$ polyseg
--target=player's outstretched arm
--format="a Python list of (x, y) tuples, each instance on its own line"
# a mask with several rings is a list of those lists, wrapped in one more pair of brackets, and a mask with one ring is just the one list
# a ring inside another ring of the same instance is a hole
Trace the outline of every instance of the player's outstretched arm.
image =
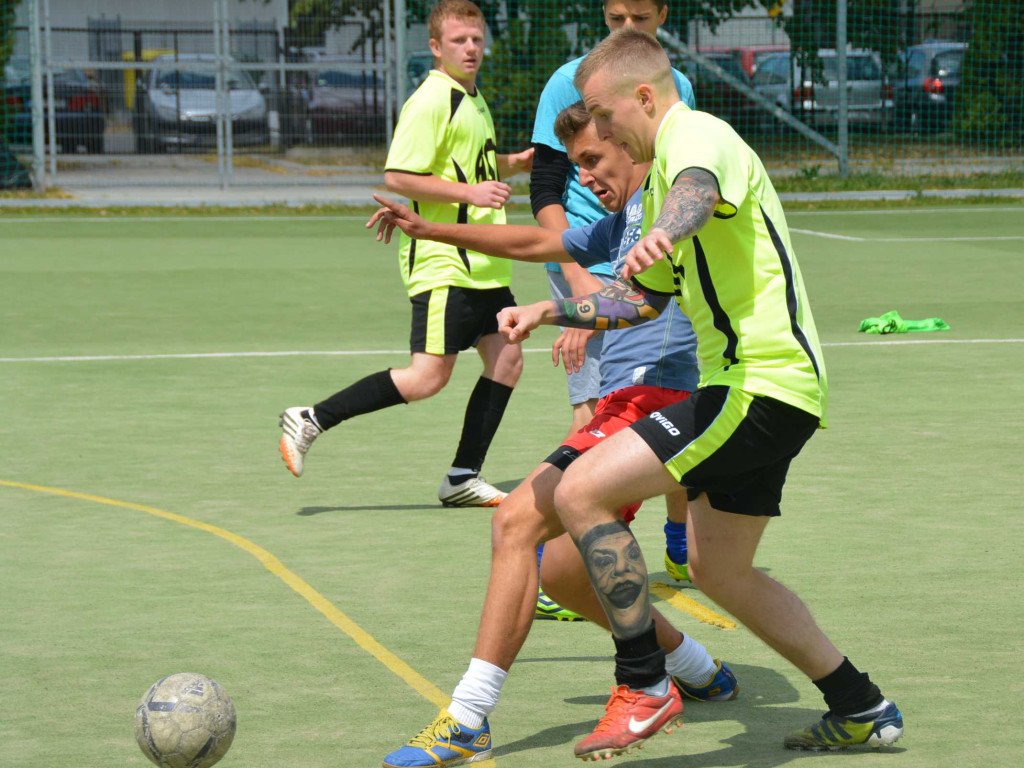
[(590, 296), (570, 298), (558, 301), (547, 301), (523, 307), (511, 307), (501, 311), (498, 316), (499, 330), (510, 343), (517, 343), (528, 338), (531, 331), (542, 324), (601, 330), (614, 330), (632, 327), (656, 318), (672, 299), (671, 295), (654, 292), (620, 278)]
[(487, 180), (476, 184), (451, 181), (427, 174), (419, 174), (400, 171), (385, 171), (384, 178), (387, 189), (394, 193), (423, 202), (444, 203), (464, 203), (482, 208), (502, 208), (511, 196), (511, 187), (504, 182)]
[(563, 246), (560, 233), (533, 226), (472, 224), (445, 224), (427, 221), (403, 205), (376, 193), (372, 196), (382, 207), (372, 215), (366, 225), (367, 229), (377, 226), (377, 240), (389, 243), (395, 226), (412, 238), (433, 240), (499, 257), (528, 262), (572, 261)]
[(713, 217), (715, 206), (720, 200), (717, 180), (714, 175), (702, 169), (691, 167), (681, 172), (664, 198), (662, 209), (648, 233), (637, 242), (626, 256), (622, 276), (628, 278), (644, 271), (673, 250), (675, 244), (698, 233)]
[(527, 173), (531, 172), (533, 164), (534, 149), (531, 147), (521, 152), (504, 155), (497, 155), (497, 165), (499, 177), (504, 178), (508, 176), (520, 173)]

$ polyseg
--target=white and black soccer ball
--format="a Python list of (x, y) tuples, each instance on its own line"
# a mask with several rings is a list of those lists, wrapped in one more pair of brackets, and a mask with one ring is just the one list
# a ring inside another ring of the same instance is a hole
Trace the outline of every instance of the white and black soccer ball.
[(236, 732), (236, 713), (232, 700), (216, 681), (199, 674), (177, 673), (159, 680), (144, 695), (135, 713), (135, 735), (141, 750), (154, 763), (162, 768), (208, 768), (218, 762), (228, 751)]

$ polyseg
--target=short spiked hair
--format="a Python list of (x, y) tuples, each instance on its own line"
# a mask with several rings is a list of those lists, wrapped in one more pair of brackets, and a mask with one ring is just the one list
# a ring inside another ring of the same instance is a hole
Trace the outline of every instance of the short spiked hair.
[(464, 22), (477, 23), (483, 28), (485, 24), (485, 19), (482, 12), (478, 6), (469, 0), (440, 0), (432, 9), (428, 18), (428, 33), (430, 38), (440, 41), (442, 36), (442, 23), (449, 18), (454, 18)]
[(660, 92), (674, 87), (671, 65), (665, 52), (656, 39), (641, 31), (627, 27), (612, 32), (588, 54), (581, 63), (574, 78), (575, 87), (582, 92), (583, 86), (599, 71), (613, 67), (618, 85), (635, 85), (647, 82)]

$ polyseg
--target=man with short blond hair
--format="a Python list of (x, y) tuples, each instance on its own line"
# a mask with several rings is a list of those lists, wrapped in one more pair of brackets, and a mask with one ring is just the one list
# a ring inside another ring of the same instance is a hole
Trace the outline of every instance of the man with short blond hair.
[[(510, 668), (531, 627), (530, 608), (538, 584), (533, 552), (538, 544), (548, 541), (540, 574), (545, 588), (561, 603), (607, 629), (607, 619), (572, 542), (563, 533), (553, 505), (554, 492), (565, 470), (579, 457), (637, 419), (689, 396), (697, 381), (695, 342), (686, 317), (675, 307), (655, 321), (623, 333), (605, 335), (601, 364), (601, 392), (593, 421), (563, 441), (501, 504), (492, 519), (492, 550), (490, 579), (472, 659), (449, 704), (426, 729), (403, 747), (387, 756), (383, 765), (395, 768), (433, 768), (486, 757), (492, 744), (489, 721)], [(369, 222), (380, 224), (378, 238), (387, 238), (395, 225), (407, 233), (522, 261), (575, 260), (585, 265), (603, 261), (616, 266), (639, 234), (645, 165), (634, 165), (621, 147), (598, 139), (591, 119), (581, 102), (561, 111), (555, 128), (579, 169), (579, 178), (613, 213), (586, 227), (558, 232), (538, 227), (441, 224), (427, 222), (404, 206), (375, 195), (384, 206)], [(659, 645), (665, 653), (665, 666), (675, 681), (670, 692), (675, 702), (684, 696), (703, 701), (729, 701), (740, 689), (728, 665), (712, 658), (699, 642), (677, 630), (652, 609)], [(639, 505), (630, 505), (616, 512), (624, 522), (632, 521)], [(555, 355), (565, 354), (561, 336), (555, 344)], [(664, 724), (648, 733), (639, 727), (638, 739), (657, 732)]]
[[(583, 60), (582, 56), (562, 65), (549, 78), (540, 96), (531, 140), (535, 154), (530, 186), (531, 206), (535, 218), (541, 226), (558, 231), (586, 226), (604, 217), (607, 213), (601, 203), (579, 180), (578, 167), (569, 160), (565, 146), (554, 130), (556, 115), (582, 98), (572, 79)], [(567, 380), (572, 416), (569, 434), (573, 434), (592, 418), (601, 387), (600, 375), (601, 333), (568, 328), (563, 331), (563, 350), (574, 363)], [(667, 20), (669, 10), (667, 0), (602, 0), (604, 20), (610, 32), (624, 28), (640, 30), (653, 36)], [(586, 269), (576, 264), (548, 263), (549, 296), (555, 300), (596, 290), (613, 279), (609, 264), (595, 264)], [(669, 515), (664, 527), (666, 536), (665, 568), (670, 577), (678, 581), (687, 580), (686, 531), (685, 520)], [(673, 69), (672, 75), (679, 98), (694, 107), (693, 90), (685, 75)], [(538, 617), (551, 609), (542, 593), (538, 601)]]
[[(314, 440), (343, 421), (378, 410), (432, 397), (448, 384), (460, 352), (475, 346), (484, 368), (466, 405), (460, 441), (453, 461), (437, 493), (443, 506), (497, 506), (506, 494), (480, 477), (480, 470), (522, 369), (522, 351), (505, 343), (497, 332), (495, 314), (516, 302), (510, 290), (510, 263), (482, 253), (402, 236), (398, 264), (412, 308), (409, 366), (378, 371), (313, 406), (293, 406), (281, 415), (280, 451), (287, 466), (296, 477), (303, 475), (305, 456)], [(501, 177), (531, 169), (533, 149), (514, 155), (497, 155), (494, 126), (487, 104), (475, 83), (484, 56), (485, 21), (478, 7), (467, 0), (443, 0), (432, 9), (428, 24), (435, 66), (402, 108), (387, 158), (384, 179), (389, 190), (407, 196), (414, 207), (430, 220), (505, 223), (504, 206), (512, 191)]]
[[(825, 426), (827, 379), (820, 345), (782, 207), (761, 161), (728, 124), (708, 114), (690, 110), (667, 85), (668, 60), (655, 41), (637, 31), (621, 30), (607, 37), (580, 66), (575, 79), (600, 136), (623, 146), (635, 162), (654, 162), (645, 184), (643, 235), (627, 254), (621, 280), (590, 296), (505, 309), (498, 318), (501, 332), (516, 343), (541, 323), (586, 328), (629, 328), (662, 310), (674, 296), (696, 330), (701, 381), (692, 397), (661, 409), (597, 445), (568, 468), (554, 495), (557, 514), (578, 548), (608, 616), (616, 648), (616, 690), (596, 731), (575, 746), (578, 757), (609, 756), (629, 750), (634, 741), (628, 725), (665, 700), (657, 715), (669, 726), (674, 722), (663, 658), (651, 619), (646, 567), (632, 534), (615, 513), (622, 505), (659, 495), (688, 501), (690, 570), (694, 584), (809, 677), (821, 691), (829, 710), (819, 722), (785, 737), (786, 748), (819, 750), (892, 745), (903, 733), (902, 713), (829, 641), (798, 596), (752, 565), (768, 520), (777, 515), (789, 465), (816, 430)], [(628, 559), (632, 569), (608, 576), (608, 559)]]

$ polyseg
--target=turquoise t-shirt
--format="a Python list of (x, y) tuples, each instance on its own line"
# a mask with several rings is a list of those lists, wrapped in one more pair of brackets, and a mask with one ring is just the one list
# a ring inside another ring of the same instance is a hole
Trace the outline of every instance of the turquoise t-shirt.
[[(576, 72), (584, 56), (563, 65), (550, 77), (541, 94), (537, 109), (531, 142), (545, 145), (566, 153), (565, 147), (554, 133), (555, 118), (563, 109), (580, 100), (582, 96), (573, 83)], [(601, 219), (608, 213), (593, 194), (578, 182), (578, 167), (574, 164), (562, 198), (570, 228), (582, 227)], [(695, 106), (692, 86), (682, 72), (672, 69), (679, 98), (691, 108)], [(611, 264), (599, 264), (589, 269), (593, 274), (611, 275)], [(545, 266), (549, 271), (559, 271), (558, 263), (550, 263)]]

